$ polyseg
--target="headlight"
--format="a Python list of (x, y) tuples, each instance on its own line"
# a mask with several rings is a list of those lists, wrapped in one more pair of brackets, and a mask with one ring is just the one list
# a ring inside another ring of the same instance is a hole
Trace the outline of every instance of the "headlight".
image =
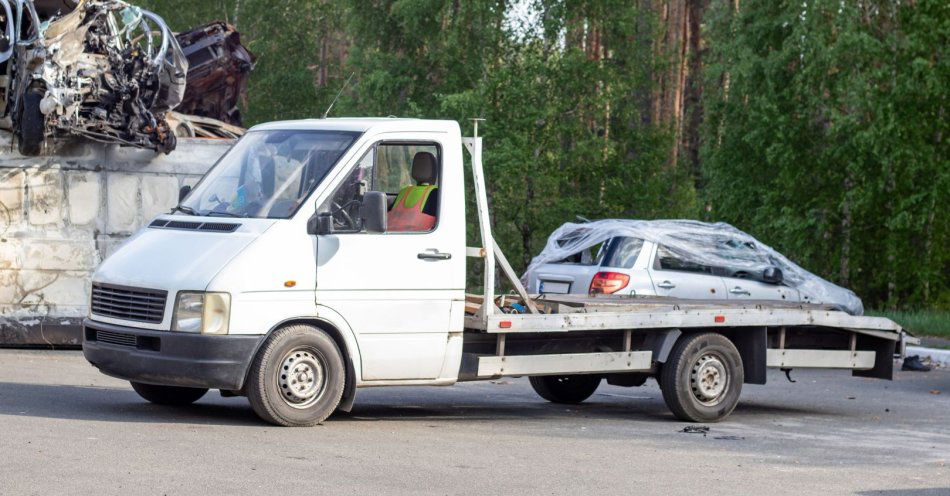
[(172, 327), (173, 331), (209, 334), (228, 334), (230, 299), (229, 293), (199, 292), (178, 292)]

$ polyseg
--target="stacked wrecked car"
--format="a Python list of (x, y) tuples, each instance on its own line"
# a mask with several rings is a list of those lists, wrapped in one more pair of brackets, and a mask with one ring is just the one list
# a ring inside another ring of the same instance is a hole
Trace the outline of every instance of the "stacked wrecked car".
[[(49, 138), (71, 136), (168, 153), (176, 147), (177, 136), (233, 137), (244, 133), (235, 109), (246, 88), (246, 76), (253, 65), (254, 56), (241, 46), (236, 33), (230, 38), (219, 35), (234, 29), (220, 22), (183, 33), (191, 53), (200, 58), (199, 67), (227, 67), (209, 76), (208, 70), (200, 71), (200, 83), (190, 89), (189, 58), (179, 41), (159, 15), (119, 0), (0, 0), (3, 33), (0, 39), (0, 126), (13, 131), (20, 152), (25, 155), (38, 155)], [(212, 75), (228, 81), (237, 81), (237, 88), (209, 100), (218, 102), (214, 109), (226, 109), (218, 115), (206, 111), (199, 117), (172, 113), (188, 96), (193, 101), (202, 101), (202, 90), (216, 87)]]

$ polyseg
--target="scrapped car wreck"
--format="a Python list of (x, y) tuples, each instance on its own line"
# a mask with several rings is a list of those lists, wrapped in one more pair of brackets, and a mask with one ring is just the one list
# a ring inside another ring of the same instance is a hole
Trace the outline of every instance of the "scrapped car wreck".
[[(37, 155), (48, 138), (75, 135), (102, 142), (152, 149), (165, 154), (176, 148), (176, 137), (235, 137), (243, 134), (237, 107), (245, 92), (247, 75), (255, 59), (240, 43), (238, 34), (227, 24), (215, 23), (180, 34), (189, 49), (188, 54), (160, 16), (120, 0), (0, 0), (2, 33), (0, 40), (0, 126), (13, 131), (21, 154)], [(185, 112), (169, 116), (171, 110), (180, 107), (187, 96), (189, 103), (178, 110)], [(189, 59), (194, 59), (199, 70), (189, 73)], [(203, 106), (199, 103), (205, 97), (215, 105)], [(190, 92), (186, 91), (192, 75), (196, 78)], [(199, 116), (184, 115), (194, 110)]]
[[(218, 21), (177, 34), (176, 38), (188, 62), (189, 67), (185, 92), (182, 100), (175, 112), (220, 121), (226, 125), (243, 127), (239, 105), (246, 100), (247, 77), (254, 65), (256, 57), (240, 43), (240, 35), (232, 25)], [(198, 123), (203, 123), (203, 119), (195, 119)], [(219, 124), (216, 126), (231, 129)]]
[[(165, 23), (158, 15), (119, 0), (81, 0), (70, 10), (71, 2), (55, 1), (0, 0), (6, 18), (5, 41), (10, 48), (5, 52), (7, 92), (5, 115), (16, 136), (21, 154), (37, 155), (46, 138), (64, 134), (80, 135), (93, 140), (147, 148), (166, 153), (174, 149), (177, 140), (164, 118), (164, 113), (178, 105), (183, 97), (186, 82), (187, 62), (176, 40)], [(44, 20), (40, 13), (50, 16)]]

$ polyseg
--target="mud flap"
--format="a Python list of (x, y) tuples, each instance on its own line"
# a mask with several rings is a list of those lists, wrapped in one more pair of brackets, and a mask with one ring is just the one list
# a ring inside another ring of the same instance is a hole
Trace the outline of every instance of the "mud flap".
[(857, 337), (856, 346), (856, 350), (875, 351), (875, 357), (874, 368), (867, 370), (856, 370), (852, 371), (852, 375), (856, 377), (869, 377), (889, 380), (893, 380), (894, 356), (896, 345), (895, 341), (859, 334)]
[(740, 329), (729, 336), (738, 350), (742, 359), (745, 379), (743, 383), (754, 384), (766, 384), (767, 370), (767, 327), (757, 327), (744, 330)]
[(354, 403), (356, 394), (356, 378), (355, 369), (352, 360), (348, 357), (346, 357), (346, 379), (342, 396), (339, 405), (337, 406), (337, 410), (345, 412), (350, 412)]

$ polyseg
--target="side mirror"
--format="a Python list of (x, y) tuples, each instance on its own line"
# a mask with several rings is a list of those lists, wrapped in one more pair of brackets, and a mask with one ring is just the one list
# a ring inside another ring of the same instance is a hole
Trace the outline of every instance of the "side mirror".
[(187, 185), (180, 187), (179, 194), (179, 203), (184, 200), (184, 199), (190, 192), (192, 188), (191, 186)]
[(307, 233), (311, 235), (324, 235), (331, 234), (333, 231), (332, 215), (328, 212), (317, 212), (308, 219), (307, 224)]
[(778, 267), (771, 266), (764, 269), (762, 276), (763, 281), (769, 283), (774, 284), (778, 284), (782, 283), (783, 279), (783, 275), (782, 271)]
[(385, 233), (387, 230), (387, 207), (388, 203), (386, 193), (375, 191), (370, 191), (364, 195), (360, 211), (363, 226), (367, 233)]

